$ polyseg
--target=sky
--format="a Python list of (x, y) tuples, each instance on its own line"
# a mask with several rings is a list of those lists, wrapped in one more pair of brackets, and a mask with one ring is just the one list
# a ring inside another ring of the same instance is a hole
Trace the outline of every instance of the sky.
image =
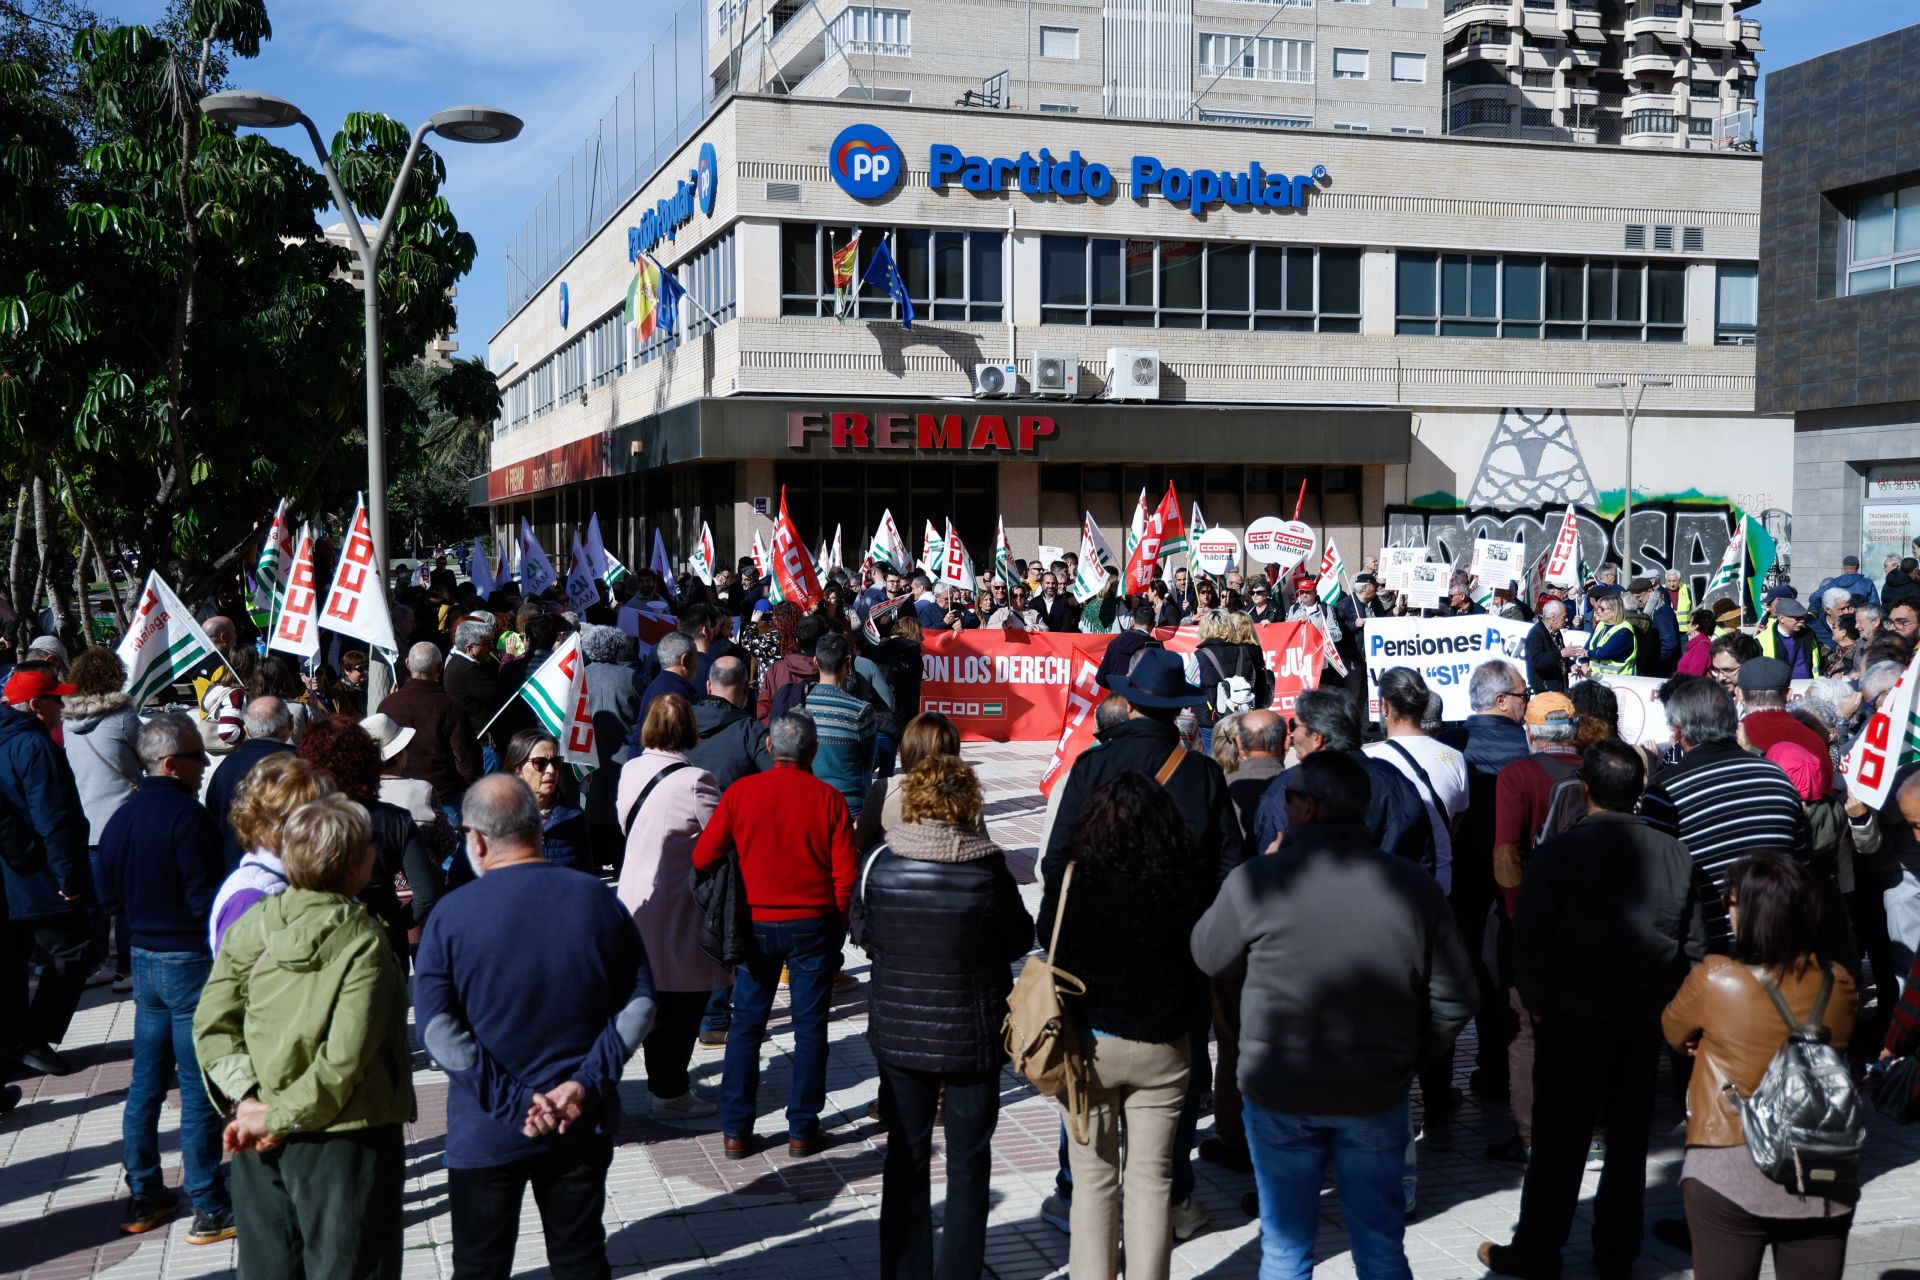
[[(479, 251), (473, 272), (459, 284), (459, 354), (484, 356), (487, 340), (506, 320), (505, 253), (536, 205), (668, 28), (687, 0), (268, 0), (274, 35), (258, 59), (233, 63), (230, 87), (269, 91), (297, 103), (329, 137), (349, 111), (382, 111), (410, 125), (447, 106), (477, 102), (510, 110), (527, 122), (524, 132), (512, 143), (484, 146), (439, 142), (449, 178), (444, 191), (462, 227), (475, 237)], [(1765, 0), (1748, 14), (1762, 23), (1763, 73), (1920, 22), (1920, 0)], [(125, 21), (151, 21), (164, 10), (164, 0), (95, 0), (99, 10)], [(307, 160), (304, 140), (289, 130), (280, 137)]]

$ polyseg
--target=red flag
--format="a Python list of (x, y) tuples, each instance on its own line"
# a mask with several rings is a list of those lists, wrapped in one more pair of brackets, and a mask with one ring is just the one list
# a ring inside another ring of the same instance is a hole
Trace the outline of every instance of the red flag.
[(1095, 709), (1105, 696), (1097, 681), (1099, 662), (1081, 647), (1075, 646), (1072, 653), (1071, 666), (1073, 678), (1067, 694), (1061, 728), (1052, 758), (1039, 783), (1040, 793), (1050, 796), (1052, 790), (1070, 769), (1080, 753), (1093, 741), (1096, 729)]
[(1171, 484), (1156, 510), (1148, 517), (1143, 532), (1133, 548), (1126, 569), (1126, 590), (1131, 593), (1142, 593), (1149, 589), (1164, 546), (1176, 540), (1184, 544), (1185, 526), (1179, 512), (1177, 497)]
[(821, 596), (816, 568), (788, 512), (785, 490), (783, 485), (778, 518), (775, 523), (770, 559), (783, 596), (803, 610), (809, 609)]

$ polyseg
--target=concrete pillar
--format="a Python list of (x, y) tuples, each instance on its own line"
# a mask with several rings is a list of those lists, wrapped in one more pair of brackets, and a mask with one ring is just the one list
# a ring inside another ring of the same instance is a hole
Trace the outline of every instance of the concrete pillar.
[(777, 319), (780, 314), (781, 301), (780, 276), (780, 225), (777, 221), (742, 219), (735, 227), (736, 289), (739, 316), (743, 319)]
[(1397, 307), (1394, 253), (1389, 249), (1371, 248), (1363, 252), (1361, 263), (1361, 333), (1366, 336), (1390, 336), (1394, 334)]
[(1687, 268), (1685, 286), (1685, 305), (1686, 309), (1685, 344), (1695, 346), (1714, 346), (1717, 321), (1717, 266), (1712, 263), (1692, 263)]

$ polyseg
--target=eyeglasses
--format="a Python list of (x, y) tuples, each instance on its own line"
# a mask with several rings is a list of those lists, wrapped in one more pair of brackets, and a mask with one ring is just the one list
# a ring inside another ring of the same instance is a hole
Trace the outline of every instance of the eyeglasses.
[(1524, 702), (1528, 700), (1530, 695), (1526, 690), (1507, 690), (1496, 696), (1496, 702), (1503, 698), (1516, 698)]
[(209, 762), (209, 755), (204, 750), (193, 752), (182, 752), (170, 753), (164, 758), (170, 760), (180, 759), (191, 760), (204, 764)]
[(558, 768), (558, 762), (555, 756), (530, 757), (524, 762), (526, 766), (530, 766), (542, 772)]

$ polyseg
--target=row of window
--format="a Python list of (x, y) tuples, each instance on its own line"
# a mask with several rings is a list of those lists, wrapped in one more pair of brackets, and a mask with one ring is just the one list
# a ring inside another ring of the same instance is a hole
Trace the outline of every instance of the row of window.
[(782, 225), (781, 276), (782, 315), (793, 316), (833, 316), (840, 310), (863, 319), (898, 319), (898, 308), (883, 288), (861, 283), (881, 242), (887, 245), (919, 319), (953, 322), (1000, 322), (1003, 318), (1003, 233), (998, 231), (939, 231), (866, 227), (862, 230), (853, 273), (854, 296), (848, 305), (835, 298), (833, 258), (851, 242), (855, 227), (788, 223)]
[(1920, 184), (1863, 196), (1855, 203), (1844, 292), (1851, 294), (1876, 292), (1892, 288), (1920, 285)]
[[(1230, 78), (1312, 84), (1315, 77), (1313, 40), (1203, 32), (1199, 36), (1198, 60), (1201, 74)], [(1335, 79), (1367, 80), (1372, 75), (1369, 50), (1337, 47), (1332, 50), (1332, 74)], [(1392, 51), (1389, 60), (1390, 79), (1397, 83), (1424, 83), (1427, 78), (1426, 54)]]
[(1041, 237), (1041, 316), (1044, 324), (1358, 333), (1360, 306), (1360, 250), (1348, 249), (1049, 235)]
[(1484, 338), (1676, 342), (1684, 341), (1686, 268), (1683, 264), (1528, 256), (1403, 252), (1397, 255), (1396, 333)]

